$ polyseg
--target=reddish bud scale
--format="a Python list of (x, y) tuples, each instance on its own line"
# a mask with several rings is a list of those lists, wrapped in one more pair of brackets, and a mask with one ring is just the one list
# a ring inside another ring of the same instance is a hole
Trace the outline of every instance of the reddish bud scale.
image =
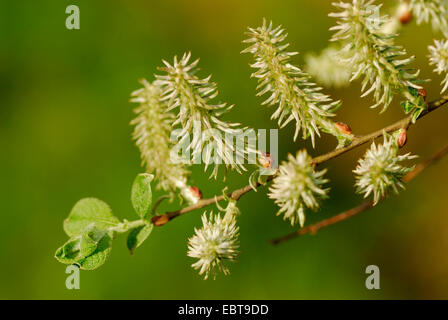
[(198, 199), (202, 199), (203, 197), (203, 195), (201, 191), (198, 187), (194, 186), (190, 186), (192, 187), (189, 187), (190, 192)]
[(400, 15), (399, 20), (401, 24), (405, 24), (409, 23), (412, 19), (412, 12), (408, 10), (404, 12)]
[(419, 89), (418, 90), (418, 94), (424, 98), (424, 100), (426, 100), (427, 94), (426, 90), (423, 88)]
[(397, 144), (399, 148), (401, 148), (406, 144), (407, 140), (407, 131), (405, 129), (401, 129), (397, 139)]
[(336, 122), (335, 125), (341, 133), (349, 135), (352, 134), (352, 129), (347, 124), (340, 122)]

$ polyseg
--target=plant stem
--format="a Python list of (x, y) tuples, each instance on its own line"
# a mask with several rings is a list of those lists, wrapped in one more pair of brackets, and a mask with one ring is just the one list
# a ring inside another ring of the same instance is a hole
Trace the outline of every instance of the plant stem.
[[(349, 145), (332, 151), (314, 158), (312, 163), (318, 165), (337, 157), (349, 151), (367, 143), (383, 135), (383, 131), (389, 133), (401, 129), (408, 129), (412, 124), (412, 116), (406, 116), (406, 117), (388, 126), (374, 132), (361, 136), (356, 136)], [(152, 220), (155, 226), (162, 226), (177, 217), (197, 209), (203, 208), (218, 202), (225, 200), (225, 196), (221, 195), (212, 198), (199, 200), (196, 204), (181, 209), (176, 211), (169, 212), (153, 217)], [(444, 96), (434, 101), (428, 103), (428, 108), (419, 116), (418, 120), (442, 106), (448, 102), (448, 96)], [(237, 201), (245, 194), (253, 190), (251, 186), (248, 185), (244, 187), (227, 193), (227, 196)], [(271, 181), (275, 176), (270, 176), (266, 182)], [(259, 182), (256, 187), (260, 186)]]
[(126, 220), (122, 223), (121, 223), (116, 227), (110, 229), (110, 231), (113, 231), (119, 233), (125, 233), (130, 230), (134, 228), (142, 226), (148, 223), (148, 221), (141, 219), (142, 220), (138, 220), (132, 221), (130, 222)]
[[(374, 201), (366, 201), (360, 205), (347, 211), (341, 213), (337, 215), (301, 229), (297, 231), (270, 241), (274, 245), (281, 243), (306, 234), (315, 234), (321, 229), (332, 225), (337, 223), (348, 219), (358, 214), (368, 210), (374, 207)], [(403, 179), (404, 182), (409, 182), (412, 180), (425, 169), (429, 166), (437, 162), (437, 160), (448, 154), (448, 145), (447, 145), (425, 161), (416, 166), (413, 171), (409, 172)]]

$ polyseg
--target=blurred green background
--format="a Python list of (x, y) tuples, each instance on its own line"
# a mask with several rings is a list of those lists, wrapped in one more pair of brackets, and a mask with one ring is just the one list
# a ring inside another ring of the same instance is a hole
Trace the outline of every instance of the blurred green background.
[[(194, 57), (201, 57), (202, 76), (212, 73), (220, 88), (220, 98), (237, 105), (226, 118), (257, 128), (276, 128), (269, 118), (272, 110), (260, 106), (261, 99), (255, 97), (256, 81), (250, 78), (249, 55), (240, 55), (246, 27), (260, 25), (264, 16), (287, 28), (292, 50), (301, 52), (294, 62), (303, 63), (303, 53), (324, 49), (331, 34), (328, 29), (334, 22), (326, 16), (331, 10), (329, 1), (294, 0), (282, 1), (267, 0), (227, 1), (194, 0), (30, 1), (1, 1), (0, 32), (0, 172), (0, 298), (55, 299), (317, 299), (448, 298), (448, 220), (446, 198), (448, 190), (448, 159), (429, 169), (408, 186), (407, 191), (350, 220), (331, 227), (314, 236), (306, 236), (275, 247), (268, 244), (269, 239), (292, 231), (291, 226), (274, 215), (278, 208), (266, 198), (265, 190), (249, 194), (240, 201), (241, 256), (228, 277), (221, 276), (215, 281), (203, 281), (189, 265), (194, 261), (186, 256), (186, 240), (200, 224), (201, 211), (186, 215), (153, 232), (149, 240), (131, 257), (126, 248), (124, 235), (115, 241), (111, 257), (103, 267), (93, 272), (81, 272), (81, 290), (71, 292), (65, 288), (65, 267), (53, 258), (55, 249), (67, 240), (61, 223), (77, 200), (90, 195), (108, 202), (118, 217), (134, 219), (129, 197), (134, 176), (141, 171), (138, 151), (131, 140), (132, 104), (128, 102), (130, 93), (139, 87), (137, 80), (142, 77), (150, 79), (161, 61), (191, 50)], [(308, 214), (308, 224), (359, 204), (363, 200), (354, 193), (352, 169), (366, 148), (362, 148), (325, 164), (331, 181), (331, 198), (319, 213)], [(383, 114), (368, 108), (372, 98), (361, 99), (359, 82), (347, 89), (327, 91), (345, 102), (338, 117), (351, 125), (355, 133), (361, 134), (377, 129), (402, 117), (398, 100)], [(419, 122), (410, 132), (406, 149), (425, 158), (447, 142), (448, 108), (443, 108)], [(429, 26), (418, 27), (413, 23), (402, 30), (399, 42), (417, 57), (416, 65), (422, 69), (422, 77), (434, 79), (427, 87), (429, 99), (438, 98), (440, 77), (433, 74), (427, 64), (427, 47), (434, 37)], [(280, 132), (280, 159), (285, 159), (287, 153), (305, 147), (315, 156), (335, 147), (333, 138), (324, 137), (314, 151), (308, 143), (292, 141), (293, 125)], [(210, 182), (200, 167), (194, 168), (193, 181), (209, 197), (221, 191), (225, 184)], [(73, 32), (65, 28), (65, 7), (70, 4), (78, 5), (81, 12), (81, 29)], [(365, 268), (371, 264), (379, 265), (381, 272), (381, 289), (370, 291), (365, 288)], [(246, 184), (249, 177), (231, 173), (227, 183), (232, 189)], [(177, 204), (164, 204), (163, 209), (175, 209)]]

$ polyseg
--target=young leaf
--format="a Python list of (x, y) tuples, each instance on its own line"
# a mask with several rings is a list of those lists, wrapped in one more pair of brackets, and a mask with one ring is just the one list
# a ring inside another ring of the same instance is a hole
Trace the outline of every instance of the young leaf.
[(83, 234), (72, 238), (69, 241), (56, 251), (55, 258), (60, 262), (66, 264), (77, 264), (81, 269), (88, 270), (92, 270), (97, 268), (103, 264), (110, 253), (112, 238), (107, 232), (97, 229), (94, 225), (90, 225), (86, 229)]
[(80, 236), (73, 238), (66, 242), (62, 247), (58, 248), (55, 254), (55, 258), (60, 262), (66, 264), (73, 264), (77, 262), (82, 256), (80, 250), (81, 236)]
[(152, 203), (152, 193), (150, 184), (154, 177), (153, 175), (144, 173), (138, 175), (135, 180), (132, 188), (131, 197), (132, 204), (137, 214), (142, 218), (144, 218), (150, 207)]
[(147, 238), (151, 233), (153, 229), (153, 224), (151, 223), (147, 223), (149, 224), (132, 229), (129, 234), (127, 240), (127, 246), (132, 256), (133, 252), (134, 254), (135, 249), (139, 247)]
[(77, 263), (82, 270), (94, 270), (98, 268), (103, 265), (109, 256), (112, 249), (112, 238), (109, 234), (105, 234), (98, 244), (96, 250), (90, 255), (78, 261)]
[(69, 237), (73, 237), (81, 235), (85, 232), (86, 228), (92, 225), (92, 222), (98, 230), (107, 230), (120, 224), (120, 220), (114, 216), (109, 206), (103, 201), (93, 198), (85, 198), (76, 203), (68, 217), (64, 222), (64, 230)]
[(85, 234), (81, 236), (80, 249), (80, 253), (81, 257), (79, 258), (83, 258), (88, 256), (95, 252), (96, 248), (97, 250), (98, 242), (94, 241), (91, 237), (88, 236), (88, 234)]
[(97, 229), (93, 223), (92, 225), (88, 226), (84, 232), (81, 237), (80, 250), (83, 258), (89, 256), (94, 253), (97, 248), (99, 243), (106, 235), (106, 231), (100, 230)]

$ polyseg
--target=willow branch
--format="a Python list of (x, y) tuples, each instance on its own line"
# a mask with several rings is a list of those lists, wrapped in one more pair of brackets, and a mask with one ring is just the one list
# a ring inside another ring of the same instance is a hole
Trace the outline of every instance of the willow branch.
[[(297, 231), (270, 241), (274, 245), (293, 239), (306, 234), (315, 234), (321, 229), (335, 224), (348, 219), (358, 214), (368, 210), (374, 207), (374, 201), (366, 201), (360, 205), (347, 211), (341, 213), (337, 215), (301, 229)], [(413, 171), (409, 172), (403, 179), (404, 182), (409, 182), (412, 180), (425, 169), (429, 166), (437, 162), (439, 159), (448, 154), (448, 145), (447, 145), (429, 158), (415, 167)]]
[[(413, 124), (411, 115), (404, 118), (388, 126), (374, 132), (361, 136), (355, 136), (351, 143), (347, 146), (332, 151), (317, 157), (313, 158), (313, 164), (318, 165), (337, 157), (343, 154), (383, 135), (383, 131), (389, 133), (401, 129), (408, 129)], [(161, 215), (153, 217), (152, 220), (155, 226), (162, 226), (173, 219), (177, 217), (192, 211), (203, 208), (226, 199), (223, 194), (212, 198), (199, 200), (196, 204), (181, 209), (176, 211), (167, 212)], [(436, 100), (428, 103), (428, 108), (419, 116), (418, 120), (437, 109), (448, 102), (448, 96), (444, 96)], [(248, 185), (244, 187), (227, 193), (227, 196), (237, 201), (245, 194), (253, 190), (252, 186)], [(272, 180), (274, 176), (270, 176), (267, 180), (268, 182)], [(256, 187), (261, 186), (258, 183)]]
[[(376, 131), (366, 135), (360, 136), (354, 138), (351, 144), (343, 148), (336, 149), (330, 152), (323, 155), (317, 157), (313, 159), (314, 163), (319, 164), (327, 161), (337, 157), (351, 150), (356, 148), (377, 138), (383, 135), (383, 131), (389, 133), (401, 129), (408, 129), (412, 124), (412, 116), (408, 116), (388, 126)], [(433, 111), (437, 109), (448, 102), (448, 96), (444, 96), (444, 97), (429, 103), (427, 109), (419, 116), (418, 120), (422, 118)]]

